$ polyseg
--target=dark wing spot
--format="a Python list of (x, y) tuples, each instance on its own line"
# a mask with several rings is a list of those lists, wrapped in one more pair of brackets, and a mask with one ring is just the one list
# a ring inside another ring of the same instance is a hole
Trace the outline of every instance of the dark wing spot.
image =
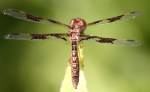
[(33, 40), (34, 39), (44, 39), (42, 40), (47, 39), (48, 39), (48, 34), (31, 34)]
[(59, 22), (54, 20), (49, 19), (47, 20), (53, 23), (60, 24), (62, 23)]
[(34, 21), (40, 21), (42, 18), (43, 20), (43, 18), (36, 16), (34, 16), (30, 14), (26, 14), (26, 18)]
[(113, 44), (113, 40), (114, 41), (117, 39), (109, 38), (102, 38), (98, 40), (95, 41), (102, 43), (109, 43)]
[(91, 25), (99, 23), (103, 21), (104, 20), (100, 20), (87, 24), (90, 25)]
[(121, 16), (118, 16), (111, 18), (106, 19), (110, 21), (108, 22), (113, 22), (122, 18), (124, 15), (119, 15)]
[(80, 36), (80, 41), (85, 40), (93, 39), (94, 38), (98, 38), (94, 36), (85, 35), (87, 36), (81, 35)]
[(47, 19), (48, 21), (53, 23), (61, 25), (66, 26), (69, 28), (72, 28), (70, 26), (65, 24), (58, 21), (53, 20), (51, 19)]

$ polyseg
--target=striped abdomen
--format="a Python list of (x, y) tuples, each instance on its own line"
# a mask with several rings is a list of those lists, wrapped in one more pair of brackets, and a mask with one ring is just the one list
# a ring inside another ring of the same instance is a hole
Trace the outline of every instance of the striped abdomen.
[(77, 88), (79, 81), (79, 69), (80, 71), (79, 67), (79, 63), (78, 50), (78, 40), (72, 40), (72, 52), (71, 63), (71, 67), (72, 79), (72, 83), (74, 88), (77, 89)]

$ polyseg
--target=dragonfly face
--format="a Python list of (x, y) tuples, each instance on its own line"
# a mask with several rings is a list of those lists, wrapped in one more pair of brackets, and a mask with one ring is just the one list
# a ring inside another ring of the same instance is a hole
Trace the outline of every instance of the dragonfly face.
[(72, 19), (70, 23), (70, 25), (71, 29), (77, 31), (81, 33), (82, 32), (85, 30), (87, 25), (86, 24), (85, 20), (84, 20), (80, 18), (74, 18), (76, 19)]

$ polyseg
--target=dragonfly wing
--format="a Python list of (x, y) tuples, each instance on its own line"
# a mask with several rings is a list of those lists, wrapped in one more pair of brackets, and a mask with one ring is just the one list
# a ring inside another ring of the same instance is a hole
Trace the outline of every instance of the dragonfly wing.
[(83, 35), (81, 37), (81, 41), (86, 40), (93, 40), (99, 43), (104, 44), (109, 44), (122, 45), (129, 45), (133, 46), (140, 45), (140, 43), (134, 40), (121, 40), (114, 38), (106, 38), (97, 36)]
[(11, 33), (9, 34), (0, 34), (0, 38), (2, 39), (17, 40), (47, 40), (52, 38), (53, 37), (67, 41), (68, 34), (66, 33), (59, 33), (45, 34), (36, 34), (22, 33)]
[(0, 38), (3, 39), (16, 40), (31, 40), (32, 38), (31, 34), (19, 33), (11, 33), (9, 34), (0, 34)]
[(131, 19), (132, 19), (139, 15), (139, 12), (135, 11), (133, 11), (131, 12), (117, 16), (105, 19), (95, 21), (87, 24), (88, 25), (102, 24), (109, 23), (122, 20)]
[(44, 18), (32, 15), (23, 11), (22, 11), (15, 9), (5, 9), (1, 11), (3, 12), (2, 13), (5, 15), (12, 16), (12, 17), (26, 21), (34, 22), (39, 23), (52, 23), (65, 26), (68, 27), (69, 27), (69, 26), (58, 21), (57, 21), (50, 19), (44, 19)]

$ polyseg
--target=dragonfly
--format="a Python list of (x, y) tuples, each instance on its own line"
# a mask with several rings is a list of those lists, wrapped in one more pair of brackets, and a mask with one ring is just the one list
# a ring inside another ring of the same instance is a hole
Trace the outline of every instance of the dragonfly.
[(121, 15), (108, 18), (104, 19), (100, 19), (89, 23), (84, 20), (85, 19), (79, 18), (75, 18), (70, 21), (69, 24), (67, 24), (51, 19), (44, 18), (37, 16), (35, 16), (29, 13), (15, 9), (4, 9), (0, 12), (4, 15), (6, 15), (22, 20), (37, 23), (51, 24), (55, 24), (60, 26), (68, 28), (68, 32), (64, 33), (57, 33), (41, 34), (23, 33), (16, 33), (0, 34), (0, 38), (11, 40), (46, 40), (50, 39), (54, 37), (55, 38), (61, 39), (65, 41), (69, 41), (71, 45), (72, 48), (70, 64), (71, 68), (71, 76), (73, 88), (77, 89), (79, 81), (79, 74), (80, 70), (79, 59), (78, 51), (79, 53), (78, 45), (79, 47), (80, 42), (88, 40), (92, 40), (98, 43), (102, 44), (106, 43), (111, 44), (117, 44), (130, 45), (134, 45), (138, 44), (138, 42), (134, 40), (122, 40), (114, 38), (109, 38), (97, 36), (89, 35), (85, 34), (84, 32), (87, 27), (96, 25), (97, 24), (105, 24), (114, 22), (127, 19), (132, 19), (136, 17), (136, 16), (140, 14), (136, 11), (132, 11)]

